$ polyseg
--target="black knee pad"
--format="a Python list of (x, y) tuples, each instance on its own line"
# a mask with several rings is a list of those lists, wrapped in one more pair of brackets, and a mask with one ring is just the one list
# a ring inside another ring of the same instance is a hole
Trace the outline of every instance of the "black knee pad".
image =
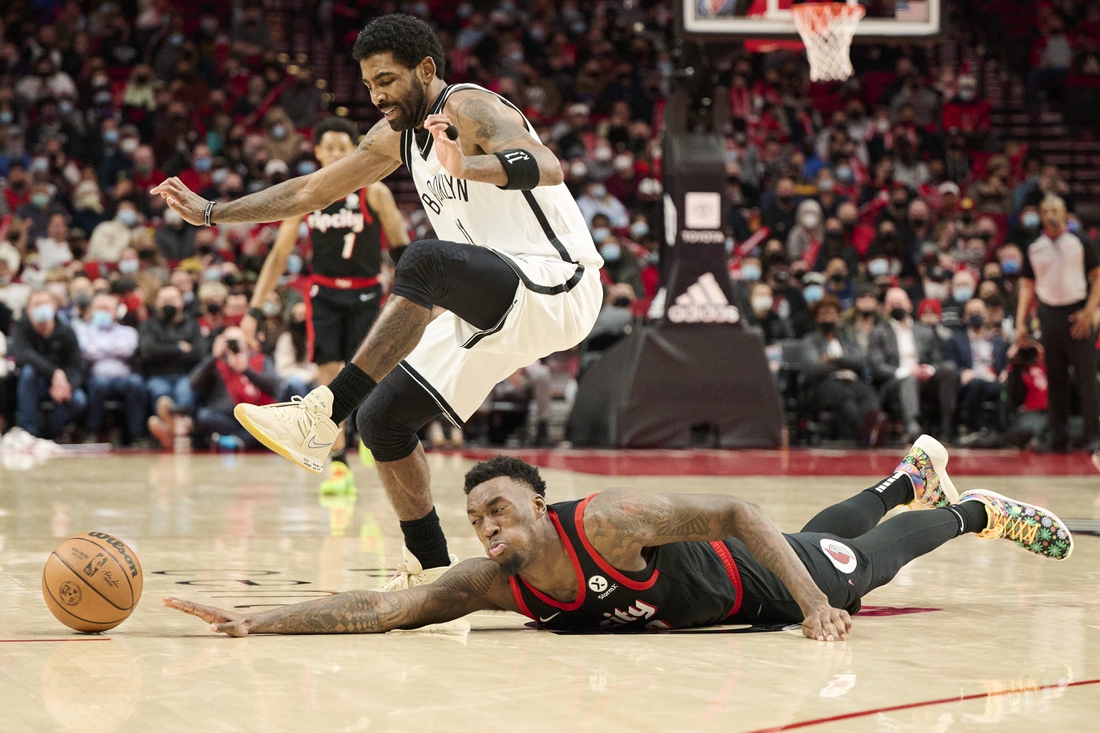
[(455, 270), (464, 267), (468, 257), (461, 244), (435, 239), (417, 241), (407, 246), (396, 267), (393, 293), (424, 307), (430, 309), (445, 296), (447, 289), (447, 281), (444, 275), (448, 269)]
[(371, 451), (375, 459), (380, 462), (390, 462), (400, 460), (412, 454), (419, 443), (415, 430), (393, 420), (391, 415), (384, 413), (375, 413), (365, 409), (360, 409), (357, 419), (357, 427), (362, 441)]
[(388, 462), (400, 460), (412, 454), (418, 445), (417, 431), (427, 423), (441, 414), (440, 406), (429, 393), (406, 373), (399, 365), (379, 383), (359, 409), (356, 422), (360, 437), (365, 445), (369, 448), (377, 461)]

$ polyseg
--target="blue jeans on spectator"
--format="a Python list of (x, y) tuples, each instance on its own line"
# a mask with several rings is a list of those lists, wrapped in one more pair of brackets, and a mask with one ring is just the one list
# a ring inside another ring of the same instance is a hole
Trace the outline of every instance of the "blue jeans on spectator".
[(205, 407), (198, 408), (194, 424), (193, 440), (196, 448), (204, 448), (210, 446), (212, 434), (231, 435), (241, 439), (247, 449), (259, 449), (261, 445), (236, 419), (232, 414)]
[(108, 378), (93, 376), (89, 378), (87, 385), (89, 410), (86, 422), (86, 428), (89, 433), (98, 434), (103, 430), (104, 414), (104, 406), (108, 399), (121, 400), (124, 404), (127, 443), (140, 438), (144, 434), (147, 411), (145, 384), (140, 376), (132, 374), (128, 376)]
[(79, 415), (83, 413), (87, 405), (87, 398), (83, 390), (73, 388), (71, 401), (57, 404), (55, 408), (49, 415), (44, 429), (40, 430), (38, 426), (38, 413), (41, 402), (49, 400), (50, 379), (42, 376), (30, 366), (25, 366), (20, 370), (17, 391), (17, 421), (19, 426), (36, 437), (51, 439), (56, 438)]
[(149, 377), (146, 382), (151, 407), (150, 411), (155, 414), (157, 400), (163, 396), (169, 396), (178, 408), (191, 408), (194, 403), (194, 397), (191, 388), (188, 374), (179, 374), (177, 375), (160, 375)]

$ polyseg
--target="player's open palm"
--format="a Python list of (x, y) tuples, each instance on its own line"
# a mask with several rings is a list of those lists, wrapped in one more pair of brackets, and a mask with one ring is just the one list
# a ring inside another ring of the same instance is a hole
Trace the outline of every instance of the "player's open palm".
[(193, 192), (176, 177), (171, 177), (152, 189), (149, 193), (161, 195), (169, 206), (179, 214), (184, 220), (193, 225), (200, 226), (205, 224), (205, 212), (207, 200)]
[(163, 603), (166, 607), (175, 609), (187, 614), (198, 617), (210, 625), (211, 631), (218, 633), (223, 633), (233, 637), (243, 637), (248, 635), (249, 629), (245, 615), (172, 597), (163, 597)]
[(852, 624), (850, 615), (846, 611), (826, 605), (822, 605), (817, 607), (806, 616), (802, 624), (802, 632), (806, 637), (821, 641), (845, 640), (850, 632)]

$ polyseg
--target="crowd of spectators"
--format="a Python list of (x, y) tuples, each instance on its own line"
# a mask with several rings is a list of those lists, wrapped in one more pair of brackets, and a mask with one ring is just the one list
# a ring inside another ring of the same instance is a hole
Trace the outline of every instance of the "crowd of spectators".
[[(206, 198), (228, 200), (316, 170), (309, 129), (336, 106), (308, 65), (286, 65), (259, 5), (245, 3), (204, 11), (151, 2), (124, 4), (54, 0), (11, 4), (0, 15), (0, 307), (0, 421), (41, 435), (68, 438), (74, 422), (91, 441), (113, 421), (123, 441), (170, 441), (193, 432), (196, 443), (240, 447), (250, 439), (226, 418), (237, 401), (275, 401), (310, 388), (302, 298), (311, 268), (308, 235), (303, 231), (255, 345), (236, 332), (276, 225), (192, 227), (147, 191), (172, 174)], [(842, 85), (810, 85), (801, 55), (783, 51), (756, 55), (733, 49), (714, 65), (720, 91), (710, 111), (727, 147), (730, 270), (746, 326), (761, 328), (770, 347), (801, 338), (808, 346), (805, 398), (836, 412), (837, 435), (873, 442), (891, 414), (903, 436), (927, 429), (953, 439), (962, 428), (982, 437), (1008, 429), (1014, 410), (1042, 411), (1041, 352), (1015, 346), (1014, 294), (1026, 247), (1040, 233), (1039, 203), (1049, 193), (1068, 199), (1071, 229), (1081, 229), (1060, 170), (1023, 145), (997, 141), (976, 79), (967, 69), (939, 68), (922, 51), (888, 48), (875, 55), (856, 52), (857, 77)], [(663, 230), (661, 131), (674, 64), (671, 10), (667, 3), (393, 2), (338, 7), (347, 16), (324, 26), (338, 55), (358, 29), (378, 12), (419, 13), (436, 25), (447, 54), (447, 81), (479, 83), (517, 103), (557, 155), (605, 262), (606, 312), (581, 354), (588, 362), (651, 310), (658, 287)], [(524, 372), (513, 379), (514, 393), (545, 395), (545, 379)], [(1052, 14), (1044, 26), (1049, 71), (1058, 59), (1059, 32)], [(406, 205), (413, 240), (431, 234), (417, 201)], [(1036, 96), (1059, 80), (1046, 71), (1027, 81)], [(997, 422), (979, 414), (996, 406)]]

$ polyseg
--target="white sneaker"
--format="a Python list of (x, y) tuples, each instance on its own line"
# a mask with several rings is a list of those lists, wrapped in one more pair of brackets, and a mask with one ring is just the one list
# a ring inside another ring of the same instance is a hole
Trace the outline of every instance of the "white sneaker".
[(331, 419), (333, 397), (330, 388), (320, 385), (304, 398), (295, 396), (291, 402), (262, 406), (239, 404), (234, 408), (234, 416), (250, 434), (271, 450), (305, 468), (316, 473), (323, 473), (324, 464), (339, 433), (339, 428)]
[(458, 558), (453, 554), (449, 555), (450, 565), (427, 569), (423, 569), (419, 560), (411, 553), (407, 547), (403, 546), (402, 550), (404, 561), (397, 569), (397, 574), (383, 585), (373, 590), (384, 592), (391, 592), (408, 589), (415, 586), (433, 583), (459, 562)]

